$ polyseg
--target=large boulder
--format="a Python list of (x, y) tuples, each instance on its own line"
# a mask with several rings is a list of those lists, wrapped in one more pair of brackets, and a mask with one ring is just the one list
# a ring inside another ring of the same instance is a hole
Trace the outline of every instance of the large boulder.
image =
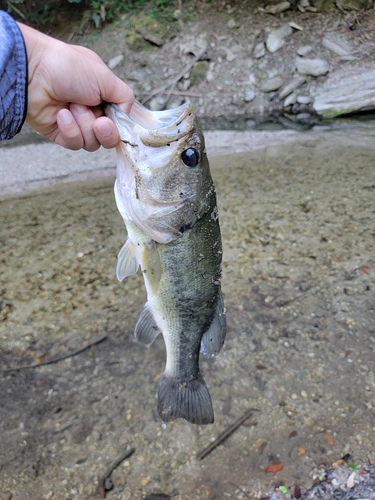
[(334, 117), (345, 114), (375, 109), (375, 69), (364, 70), (360, 71), (358, 67), (357, 71), (352, 69), (350, 76), (343, 70), (336, 71), (330, 75), (324, 83), (320, 84), (314, 96), (314, 110), (320, 115), (326, 118)]

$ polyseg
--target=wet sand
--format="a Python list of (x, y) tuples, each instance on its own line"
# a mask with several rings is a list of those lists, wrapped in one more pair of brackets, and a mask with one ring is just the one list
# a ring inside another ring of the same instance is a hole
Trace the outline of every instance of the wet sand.
[[(193, 426), (180, 420), (163, 427), (156, 413), (157, 381), (164, 367), (165, 349), (160, 337), (149, 350), (132, 343), (133, 330), (146, 298), (140, 275), (118, 284), (114, 274), (117, 254), (125, 239), (125, 229), (115, 207), (112, 188), (113, 178), (73, 184), (5, 199), (0, 203), (1, 236), (0, 369), (42, 362), (74, 352), (105, 337), (103, 341), (77, 355), (54, 364), (1, 373), (0, 392), (0, 499), (11, 492), (13, 500), (97, 498), (98, 477), (130, 445), (136, 451), (112, 472), (114, 488), (107, 496), (112, 499), (140, 499), (151, 492), (163, 492), (177, 499), (263, 498), (273, 487), (282, 483), (291, 491), (297, 483), (304, 492), (312, 483), (314, 474), (349, 453), (357, 466), (375, 456), (375, 207), (374, 131), (370, 130), (298, 134), (284, 145), (272, 140), (257, 149), (242, 154), (211, 156), (212, 172), (217, 188), (224, 247), (223, 289), (229, 324), (226, 344), (215, 360), (201, 360), (201, 367), (212, 396), (216, 420), (212, 426)], [(205, 459), (199, 462), (195, 456), (248, 408), (255, 408), (253, 417)], [(278, 461), (284, 468), (278, 473), (266, 473), (264, 469)], [(42, 154), (40, 168), (50, 159)]]

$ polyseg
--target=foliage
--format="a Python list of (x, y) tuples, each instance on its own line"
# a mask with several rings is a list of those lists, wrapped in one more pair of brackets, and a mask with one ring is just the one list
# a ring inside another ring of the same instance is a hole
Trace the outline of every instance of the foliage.
[(116, 19), (120, 13), (130, 13), (135, 14), (143, 10), (150, 16), (163, 21), (169, 21), (174, 20), (173, 14), (177, 6), (177, 0), (0, 0), (0, 8), (9, 12), (18, 19), (31, 25), (38, 28), (49, 29), (54, 25), (65, 22), (78, 21), (89, 11), (89, 17), (94, 23), (97, 28), (101, 27), (105, 22), (110, 22)]
[(175, 0), (92, 0), (90, 5), (93, 19), (96, 27), (100, 27), (104, 21), (112, 22), (121, 12), (132, 13), (137, 13), (143, 10), (147, 11), (151, 16), (163, 20), (167, 20), (164, 18), (172, 16), (175, 8)]

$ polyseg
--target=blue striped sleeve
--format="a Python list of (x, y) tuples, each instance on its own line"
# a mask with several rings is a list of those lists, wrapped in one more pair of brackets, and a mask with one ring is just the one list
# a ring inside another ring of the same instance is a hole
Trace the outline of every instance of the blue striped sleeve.
[(19, 29), (13, 18), (4, 11), (0, 11), (0, 140), (10, 139), (16, 135), (20, 130), (25, 120), (27, 108), (27, 56), (23, 38)]

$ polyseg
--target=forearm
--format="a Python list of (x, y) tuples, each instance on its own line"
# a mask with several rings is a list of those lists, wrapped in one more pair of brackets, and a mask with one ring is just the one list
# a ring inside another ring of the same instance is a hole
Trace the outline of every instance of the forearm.
[(19, 132), (25, 120), (27, 109), (27, 56), (22, 35), (14, 20), (6, 13), (0, 10), (0, 45), (1, 49), (0, 54), (0, 140), (10, 139)]

